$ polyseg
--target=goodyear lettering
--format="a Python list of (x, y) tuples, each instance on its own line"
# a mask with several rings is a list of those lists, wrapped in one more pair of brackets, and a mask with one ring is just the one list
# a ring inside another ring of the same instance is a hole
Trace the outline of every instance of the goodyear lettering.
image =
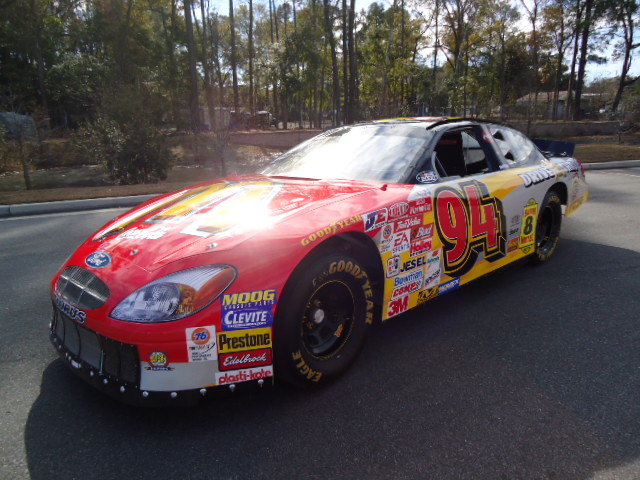
[(218, 333), (218, 353), (229, 353), (244, 350), (249, 350), (261, 348), (270, 347), (272, 342), (271, 335), (271, 329), (270, 327), (256, 329), (227, 332)]
[(365, 270), (353, 262), (341, 260), (340, 261), (332, 262), (329, 267), (329, 273), (332, 274), (344, 272), (352, 275), (355, 279), (360, 280), (365, 279), (365, 281), (362, 285), (363, 292), (367, 301), (366, 324), (373, 324), (373, 302), (368, 299), (373, 298), (373, 292), (368, 275)]
[(358, 222), (362, 221), (362, 216), (356, 214), (355, 216), (342, 220), (334, 222), (328, 226), (316, 232), (301, 240), (301, 245), (306, 246), (320, 239), (334, 235), (339, 231), (345, 228)]
[(319, 382), (323, 375), (323, 372), (314, 370), (309, 366), (303, 357), (301, 351), (296, 352), (291, 354), (294, 361), (296, 361), (296, 367), (300, 373), (304, 376), (309, 380), (313, 382)]

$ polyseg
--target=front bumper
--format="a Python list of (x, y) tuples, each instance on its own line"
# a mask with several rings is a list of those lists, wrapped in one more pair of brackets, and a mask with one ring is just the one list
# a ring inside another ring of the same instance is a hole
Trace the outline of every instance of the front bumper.
[(231, 393), (245, 391), (255, 391), (272, 385), (271, 381), (256, 380), (230, 385), (225, 388), (208, 387), (196, 389), (168, 391), (156, 391), (140, 389), (141, 365), (137, 346), (117, 341), (102, 335), (72, 320), (54, 306), (53, 316), (50, 327), (50, 340), (61, 358), (73, 372), (95, 388), (122, 402), (138, 406), (184, 406), (197, 404), (203, 397), (225, 395)]

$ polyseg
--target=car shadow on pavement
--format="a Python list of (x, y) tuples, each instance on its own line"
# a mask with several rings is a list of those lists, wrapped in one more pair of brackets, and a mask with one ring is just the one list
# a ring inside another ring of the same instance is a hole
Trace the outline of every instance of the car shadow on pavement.
[(80, 381), (57, 359), (43, 373), (40, 395), (29, 413), (25, 441), (31, 479), (192, 478), (457, 478), (619, 478), (640, 476), (640, 370), (638, 317), (640, 282), (640, 253), (619, 248), (563, 239), (553, 260), (541, 266), (516, 265), (471, 284), (372, 330), (359, 359), (346, 375), (327, 388), (307, 394), (281, 386), (268, 391), (208, 400), (194, 407), (179, 409), (142, 409), (119, 404)]

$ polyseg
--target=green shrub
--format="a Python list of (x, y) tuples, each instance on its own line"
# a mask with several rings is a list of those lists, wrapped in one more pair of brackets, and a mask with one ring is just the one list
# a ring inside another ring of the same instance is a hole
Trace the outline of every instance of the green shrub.
[(89, 160), (98, 161), (103, 165), (111, 180), (118, 184), (154, 183), (165, 179), (174, 159), (167, 145), (165, 136), (160, 129), (151, 125), (143, 119), (120, 123), (106, 116), (101, 116), (95, 121), (86, 125), (77, 132), (74, 139), (74, 143), (82, 155)]

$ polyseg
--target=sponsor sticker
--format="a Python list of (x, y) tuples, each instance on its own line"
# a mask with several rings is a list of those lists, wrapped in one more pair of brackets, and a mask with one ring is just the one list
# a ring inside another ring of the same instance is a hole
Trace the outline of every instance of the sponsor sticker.
[(216, 373), (216, 385), (224, 385), (268, 378), (273, 377), (273, 366), (265, 366), (263, 367), (242, 369), (221, 373)]
[(431, 197), (426, 198), (420, 198), (410, 203), (410, 214), (412, 215), (430, 212), (433, 210), (433, 201)]
[(410, 252), (410, 256), (413, 257), (421, 255), (431, 250), (432, 246), (432, 239), (420, 239), (415, 241), (411, 242)]
[(272, 344), (271, 327), (243, 330), (218, 333), (218, 353), (223, 354), (249, 350), (253, 350), (265, 348), (270, 348)]
[(535, 244), (536, 231), (535, 230), (538, 214), (538, 205), (535, 200), (536, 199), (531, 198), (525, 207), (522, 218), (522, 222), (520, 240), (520, 248), (526, 253), (532, 250)]
[(417, 305), (421, 305), (435, 298), (439, 295), (439, 287), (435, 286), (437, 287), (429, 288), (431, 289), (421, 290), (418, 294)]
[(388, 304), (387, 314), (388, 318), (398, 315), (408, 310), (409, 306), (409, 294), (391, 301)]
[(232, 308), (250, 308), (271, 306), (277, 304), (277, 295), (275, 289), (267, 289), (265, 290), (261, 290), (233, 293), (228, 293), (223, 296), (222, 305), (223, 307)]
[(420, 280), (424, 278), (424, 273), (423, 269), (419, 269), (406, 274), (401, 275), (394, 278), (394, 288), (397, 288), (408, 283), (415, 281)]
[(409, 205), (405, 202), (400, 202), (391, 206), (388, 211), (388, 215), (390, 219), (401, 217), (407, 214), (409, 210)]
[(365, 213), (362, 217), (364, 224), (364, 228), (365, 232), (370, 232), (368, 231), (374, 230), (386, 225), (388, 218), (388, 212), (387, 208), (383, 208), (366, 214)]
[(400, 266), (401, 260), (399, 256), (395, 255), (387, 259), (386, 277), (389, 278), (397, 276), (400, 271)]
[(517, 237), (510, 240), (509, 239), (507, 251), (509, 253), (517, 250), (519, 246), (519, 238)]
[(439, 287), (439, 294), (441, 295), (449, 292), (459, 288), (460, 286), (460, 278), (458, 277), (450, 281), (442, 284)]
[(221, 354), (219, 358), (219, 368), (221, 371), (236, 370), (242, 368), (252, 368), (269, 365), (272, 363), (272, 350), (268, 348), (249, 351), (237, 352), (225, 354)]
[(224, 330), (235, 330), (250, 329), (271, 326), (273, 323), (273, 311), (272, 307), (235, 308), (234, 308), (225, 307), (223, 309), (222, 318)]
[(417, 291), (421, 289), (423, 285), (423, 279), (419, 279), (414, 281), (404, 284), (399, 287), (395, 288), (392, 293), (392, 300), (396, 299), (405, 295), (408, 295)]
[(438, 176), (432, 171), (425, 171), (418, 173), (416, 176), (416, 180), (420, 183), (426, 184), (427, 183), (433, 183), (438, 181)]
[(88, 266), (98, 269), (99, 268), (104, 268), (110, 265), (112, 261), (111, 256), (105, 252), (98, 251), (91, 254), (87, 257), (85, 261)]
[(400, 272), (402, 273), (411, 271), (423, 266), (426, 265), (426, 255), (424, 255), (419, 257), (410, 259), (404, 262), (401, 267)]
[(392, 251), (394, 255), (404, 252), (409, 250), (410, 246), (410, 232), (406, 231), (400, 231), (402, 232), (395, 233), (393, 237), (392, 244)]
[(216, 331), (215, 326), (211, 325), (212, 326), (205, 326), (185, 329), (187, 345), (188, 357), (188, 362), (198, 362), (215, 360), (217, 352), (215, 348), (216, 344)]
[(414, 216), (394, 221), (394, 228), (396, 232), (409, 229), (417, 226), (422, 224), (422, 216)]
[(382, 239), (383, 241), (387, 240), (391, 238), (394, 232), (394, 226), (390, 224), (387, 224), (382, 230)]
[(425, 238), (432, 238), (433, 234), (434, 224), (433, 223), (426, 225), (422, 225), (412, 228), (411, 233), (411, 239), (414, 240)]
[(153, 351), (149, 356), (148, 362), (148, 366), (144, 367), (147, 371), (170, 371), (174, 370), (174, 367), (169, 366), (169, 362), (168, 357), (165, 352), (159, 351)]

